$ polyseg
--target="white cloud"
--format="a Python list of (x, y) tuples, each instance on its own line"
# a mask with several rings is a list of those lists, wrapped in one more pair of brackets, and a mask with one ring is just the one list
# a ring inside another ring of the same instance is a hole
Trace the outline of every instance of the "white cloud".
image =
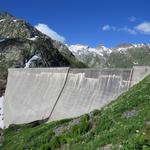
[(104, 25), (102, 28), (103, 31), (107, 31), (112, 29), (111, 28), (110, 25)]
[(111, 27), (113, 31), (116, 31), (118, 29), (114, 26)]
[(58, 41), (65, 42), (65, 38), (57, 33), (45, 24), (43, 24), (39, 23), (39, 24), (35, 26), (36, 29), (45, 34), (53, 39)]
[(133, 29), (131, 29), (127, 27), (122, 27), (124, 28), (118, 28), (117, 30), (118, 32), (122, 31), (127, 32), (130, 34), (136, 35), (138, 33)]
[(122, 32), (120, 31), (124, 32), (128, 32), (129, 34), (133, 34), (134, 35), (138, 33), (133, 29), (128, 28), (126, 27), (118, 28), (114, 26), (106, 25), (105, 24), (102, 28), (103, 31), (108, 31), (113, 30), (111, 31)]
[(102, 27), (102, 30), (105, 31), (109, 31), (122, 32), (126, 32), (133, 35), (140, 34), (145, 34), (150, 35), (150, 22), (141, 22), (143, 23), (139, 24), (138, 25), (131, 28), (124, 26), (126, 27), (117, 27), (109, 25), (106, 25)]
[(135, 27), (135, 29), (139, 31), (140, 33), (149, 34), (150, 34), (150, 22), (144, 22), (140, 24)]
[(134, 22), (138, 19), (134, 16), (132, 16), (128, 18), (130, 22)]
[(102, 28), (103, 31), (107, 31), (111, 30), (116, 31), (118, 29), (114, 26), (106, 25), (105, 24)]

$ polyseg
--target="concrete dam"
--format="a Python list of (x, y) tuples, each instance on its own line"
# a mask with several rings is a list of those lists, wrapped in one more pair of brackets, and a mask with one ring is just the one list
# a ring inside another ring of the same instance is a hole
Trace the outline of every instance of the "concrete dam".
[(131, 69), (81, 69), (59, 68), (40, 68), (18, 69), (9, 69), (8, 77), (7, 86), (3, 103), (1, 106), (3, 105), (3, 118), (2, 122), (4, 127), (7, 127), (12, 124), (20, 124), (29, 123), (38, 120), (47, 120), (48, 122), (61, 119), (68, 118), (76, 117), (86, 113), (90, 112), (95, 109), (99, 109), (112, 101), (122, 93), (128, 90), (132, 86), (137, 83), (150, 73), (150, 67), (135, 67)]

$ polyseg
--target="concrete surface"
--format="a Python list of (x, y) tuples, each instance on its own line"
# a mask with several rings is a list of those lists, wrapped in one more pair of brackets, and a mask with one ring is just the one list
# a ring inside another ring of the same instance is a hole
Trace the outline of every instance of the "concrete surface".
[(18, 124), (27, 123), (48, 118), (50, 121), (57, 120), (65, 118), (76, 117), (85, 113), (87, 113), (95, 109), (98, 109), (109, 103), (122, 93), (128, 90), (130, 86), (132, 86), (137, 83), (150, 73), (150, 67), (136, 67), (133, 69), (80, 69), (58, 68), (49, 68), (9, 69), (8, 79), (4, 103), (4, 124), (6, 128), (11, 124)]
[(38, 69), (9, 69), (9, 71), (7, 87), (5, 95), (4, 108), (4, 123), (6, 127), (10, 124), (20, 124), (32, 122), (32, 121), (44, 119), (48, 117), (51, 112), (59, 94), (65, 82), (67, 75), (68, 69), (70, 68), (42, 68)]
[(128, 88), (130, 83), (130, 76), (131, 70), (129, 69), (102, 69), (98, 70), (94, 69), (70, 69), (66, 85), (60, 98), (49, 121), (62, 119), (63, 118), (67, 118), (76, 117), (85, 113), (87, 113), (95, 109), (99, 109), (113, 100), (119, 95), (123, 92), (127, 91)]

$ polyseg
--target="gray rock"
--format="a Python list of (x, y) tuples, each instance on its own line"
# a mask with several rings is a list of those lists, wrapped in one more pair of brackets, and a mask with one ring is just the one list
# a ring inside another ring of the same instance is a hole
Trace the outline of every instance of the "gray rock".
[(113, 150), (114, 149), (112, 144), (109, 144), (105, 146), (100, 148), (97, 148), (97, 150)]
[(123, 113), (123, 117), (128, 118), (126, 119), (133, 117), (137, 115), (138, 113), (134, 108), (133, 110), (127, 111)]
[(150, 126), (150, 120), (149, 120), (144, 123), (149, 126)]

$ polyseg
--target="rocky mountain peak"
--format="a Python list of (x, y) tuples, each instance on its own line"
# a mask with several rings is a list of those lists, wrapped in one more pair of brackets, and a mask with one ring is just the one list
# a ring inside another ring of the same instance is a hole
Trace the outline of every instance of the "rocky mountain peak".
[(2, 77), (6, 78), (7, 74), (7, 68), (14, 67), (60, 67), (65, 66), (63, 67), (70, 66), (75, 67), (80, 66), (85, 64), (79, 62), (63, 43), (52, 40), (52, 39), (39, 31), (29, 23), (24, 20), (20, 19), (17, 18), (10, 14), (6, 12), (2, 12), (4, 13), (0, 13), (0, 18), (1, 16), (0, 23), (0, 55), (1, 53), (0, 62), (0, 80)]
[(123, 43), (118, 45), (114, 48), (127, 48), (133, 46), (133, 44), (127, 43)]
[(0, 20), (3, 19), (15, 19), (15, 17), (9, 13), (7, 12), (1, 12), (0, 15)]
[(12, 15), (6, 12), (2, 12), (4, 13), (0, 13), (0, 37), (3, 38), (22, 38), (27, 39), (39, 36), (40, 37), (46, 36), (45, 37), (47, 36), (43, 34), (36, 29), (30, 24), (24, 20), (20, 19), (18, 19)]

